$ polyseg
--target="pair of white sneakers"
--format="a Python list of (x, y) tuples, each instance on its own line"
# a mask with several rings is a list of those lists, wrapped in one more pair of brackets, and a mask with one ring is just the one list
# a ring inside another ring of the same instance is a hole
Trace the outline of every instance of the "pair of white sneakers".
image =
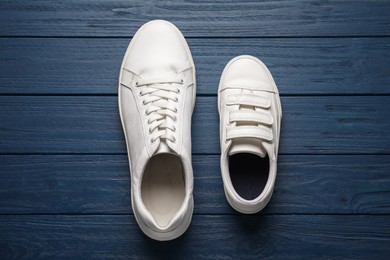
[[(187, 43), (180, 31), (172, 24), (166, 21), (156, 20), (147, 23), (140, 28), (134, 36), (127, 50), (120, 70), (119, 85), (119, 109), (126, 140), (131, 176), (131, 196), (133, 212), (142, 231), (151, 238), (158, 240), (171, 240), (183, 234), (190, 224), (194, 207), (193, 196), (193, 172), (191, 160), (191, 119), (196, 97), (196, 87), (195, 66)], [(228, 201), (233, 208), (242, 213), (255, 213), (265, 207), (271, 197), (275, 181), (281, 116), (282, 112), (277, 88), (269, 71), (261, 61), (251, 56), (238, 56), (229, 62), (225, 68), (221, 77), (218, 93), (218, 106), (220, 117), (221, 169), (225, 192)]]

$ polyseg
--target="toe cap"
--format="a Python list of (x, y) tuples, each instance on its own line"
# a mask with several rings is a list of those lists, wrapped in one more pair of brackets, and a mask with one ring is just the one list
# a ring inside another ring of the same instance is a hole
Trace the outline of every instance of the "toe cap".
[(187, 67), (191, 66), (191, 58), (188, 47), (180, 31), (172, 24), (166, 21), (160, 20), (156, 20), (147, 23), (140, 28), (134, 36), (126, 56), (125, 65), (126, 68), (134, 72), (140, 76), (158, 76), (162, 73), (175, 73)]

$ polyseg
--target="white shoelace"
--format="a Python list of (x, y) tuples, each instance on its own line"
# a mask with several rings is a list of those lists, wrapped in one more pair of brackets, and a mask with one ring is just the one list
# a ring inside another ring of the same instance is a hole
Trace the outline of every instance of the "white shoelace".
[(183, 80), (175, 78), (157, 78), (159, 79), (139, 80), (136, 84), (137, 87), (141, 88), (140, 95), (143, 99), (142, 105), (147, 106), (145, 113), (148, 118), (147, 122), (149, 126), (149, 133), (151, 136), (151, 143), (153, 143), (159, 139), (165, 139), (176, 143), (176, 139), (174, 133), (176, 130), (174, 123), (177, 119), (177, 109), (176, 104), (179, 100), (178, 97), (180, 92), (180, 88), (178, 85), (183, 85)]
[[(233, 125), (227, 128), (226, 140), (228, 141), (237, 138), (246, 137), (260, 139), (266, 141), (272, 141), (273, 139), (272, 129), (273, 119), (269, 111), (271, 104), (270, 100), (264, 97), (254, 95), (242, 94), (237, 95), (228, 95), (226, 105), (239, 105), (238, 110), (232, 111), (229, 114), (229, 125)], [(249, 107), (253, 107), (255, 109), (246, 109)]]

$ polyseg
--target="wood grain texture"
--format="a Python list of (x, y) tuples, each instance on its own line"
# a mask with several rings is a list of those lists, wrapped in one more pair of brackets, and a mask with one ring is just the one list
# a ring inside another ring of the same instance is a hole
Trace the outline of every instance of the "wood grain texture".
[(75, 0), (62, 2), (54, 1), (17, 1), (7, 0), (1, 2), (0, 19), (1, 28), (0, 34), (4, 36), (128, 36), (133, 33), (144, 23), (153, 19), (165, 19), (173, 22), (183, 31), (186, 36), (196, 37), (215, 36), (241, 37), (282, 36), (323, 36), (390, 35), (389, 18), (390, 3), (386, 1), (318, 1), (313, 0), (293, 1), (228, 1), (208, 0), (192, 2), (188, 1), (131, 1), (117, 0), (113, 1), (93, 0), (79, 1)]
[[(1, 155), (0, 160), (0, 214), (131, 214), (130, 201), (130, 185), (128, 164), (126, 155), (91, 155), (77, 156), (71, 155), (11, 156)], [(278, 164), (278, 175), (272, 200), (261, 214), (385, 214), (390, 214), (390, 156), (369, 155), (371, 156), (346, 156), (281, 155)], [(239, 214), (230, 208), (225, 198), (220, 175), (219, 156), (195, 155), (193, 159), (194, 178), (195, 215), (204, 214)]]
[[(373, 94), (390, 93), (390, 75), (388, 71), (390, 56), (390, 38), (341, 38), (319, 39), (314, 38), (284, 39), (214, 39), (188, 39), (197, 68), (198, 94), (216, 94), (221, 74), (224, 67), (231, 58), (241, 54), (249, 54), (259, 57), (268, 65), (278, 85), (279, 90), (282, 95), (289, 94)], [(54, 94), (69, 93), (117, 93), (119, 68), (129, 41), (128, 39), (18, 39), (0, 39), (0, 93), (50, 93)]]
[[(0, 153), (125, 153), (125, 143), (119, 117), (117, 105), (117, 97), (105, 96), (0, 96)], [(333, 96), (329, 97), (282, 97), (282, 104), (284, 113), (279, 154), (388, 154), (390, 150), (390, 119), (387, 114), (390, 109), (390, 96), (345, 96), (341, 97)], [(194, 112), (192, 132), (193, 140), (193, 152), (197, 154), (214, 154), (219, 152), (219, 122), (216, 97), (198, 97)]]
[[(151, 0), (81, 0), (58, 1), (50, 0), (1, 0), (0, 8), (0, 259), (94, 259), (98, 258), (135, 259), (388, 259), (390, 254), (390, 72), (390, 1), (375, 0), (351, 1), (286, 0), (282, 1), (184, 0), (155, 1)], [(189, 230), (179, 239), (162, 243), (147, 238), (136, 224), (130, 205), (129, 169), (117, 105), (117, 80), (122, 59), (130, 39), (141, 25), (152, 19), (166, 19), (176, 24), (188, 40), (197, 67), (198, 97), (193, 119), (193, 152), (195, 213)], [(277, 182), (272, 200), (262, 212), (254, 215), (239, 214), (228, 205), (223, 190), (219, 164), (219, 136), (216, 92), (222, 70), (230, 59), (241, 54), (249, 54), (260, 57), (270, 69), (282, 95), (283, 117)]]
[(1, 259), (16, 258), (61, 258), (94, 259), (98, 258), (167, 259), (185, 258), (190, 259), (208, 259), (212, 258), (237, 259), (247, 258), (256, 259), (270, 258), (285, 259), (328, 259), (332, 258), (343, 259), (387, 259), (390, 253), (389, 242), (390, 225), (388, 216), (299, 216), (295, 215), (271, 216), (194, 216), (189, 230), (179, 239), (163, 243), (151, 240), (141, 233), (132, 216), (125, 215), (121, 216), (11, 216), (0, 216), (0, 244), (2, 248), (0, 255)]

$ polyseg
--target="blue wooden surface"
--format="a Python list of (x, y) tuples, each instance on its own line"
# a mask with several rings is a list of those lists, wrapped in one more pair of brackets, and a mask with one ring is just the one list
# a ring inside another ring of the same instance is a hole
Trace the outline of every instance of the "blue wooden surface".
[[(336, 259), (387, 259), (390, 254), (390, 72), (390, 1), (196, 1), (104, 1), (100, 0), (66, 1), (7, 1), (0, 2), (0, 259), (39, 258), (94, 259), (98, 258), (181, 259), (217, 258)], [(193, 160), (195, 179), (195, 209), (193, 221), (187, 233), (175, 241), (159, 243), (145, 237), (136, 224), (131, 210), (128, 165), (116, 101), (117, 81), (121, 60), (130, 39), (140, 25), (157, 17), (175, 22), (187, 37), (197, 67), (198, 97), (193, 119)], [(265, 210), (253, 216), (241, 215), (231, 209), (225, 200), (219, 168), (218, 119), (216, 105), (216, 90), (223, 67), (231, 58), (240, 54), (251, 54), (259, 57), (268, 65), (280, 89), (284, 112), (278, 174), (274, 195)]]
[[(125, 153), (126, 149), (120, 121), (116, 96), (13, 96), (0, 96), (0, 119), (3, 123), (0, 132), (2, 139), (0, 153)], [(290, 96), (281, 98), (284, 111), (282, 122), (284, 131), (281, 138), (280, 154), (390, 154), (390, 119), (388, 115), (390, 110), (390, 96)], [(197, 98), (193, 119), (192, 131), (193, 139), (193, 152), (197, 154), (214, 154), (219, 153), (219, 142), (217, 100), (215, 96), (201, 96)]]
[[(4, 155), (0, 156), (0, 170), (2, 177), (0, 184), (0, 212), (11, 214), (131, 214), (128, 166), (127, 157), (123, 155)], [(390, 155), (342, 155), (338, 156), (320, 155), (280, 155), (278, 166), (278, 176), (272, 201), (260, 214), (390, 214), (390, 197), (388, 172), (390, 161)], [(196, 215), (213, 214), (238, 214), (230, 208), (225, 199), (220, 175), (218, 155), (193, 155), (193, 163), (195, 179), (194, 194), (196, 206), (194, 210)]]
[(386, 1), (365, 1), (333, 0), (329, 1), (311, 0), (261, 1), (245, 0), (241, 1), (229, 0), (180, 1), (168, 0), (162, 1), (146, 0), (136, 0), (132, 1), (120, 0), (107, 1), (103, 0), (33, 1), (26, 1), (2, 0), (3, 9), (0, 13), (1, 33), (8, 36), (114, 36), (129, 37), (144, 23), (152, 19), (166, 19), (175, 22), (188, 37), (214, 37), (227, 36), (232, 37), (287, 36), (291, 37), (302, 36), (390, 36), (389, 26), (390, 18), (389, 13), (390, 3)]
[[(196, 65), (198, 76), (198, 94), (215, 94), (217, 90), (221, 72), (228, 61), (235, 56), (245, 53), (260, 57), (270, 69), (278, 85), (281, 95), (305, 94), (390, 94), (388, 64), (390, 57), (390, 38), (373, 37), (371, 38), (230, 38), (192, 38), (188, 40)], [(0, 93), (17, 94), (43, 94), (47, 93), (56, 94), (81, 94), (85, 93), (98, 94), (117, 94), (118, 71), (121, 64), (117, 61), (122, 59), (133, 32), (129, 32), (126, 39), (110, 38), (13, 38), (0, 38)]]
[(140, 259), (197, 259), (201, 258), (216, 259), (224, 258), (239, 259), (245, 258), (252, 259), (274, 258), (279, 259), (387, 259), (390, 252), (388, 244), (388, 216), (340, 215), (324, 215), (318, 216), (298, 215), (248, 216), (226, 215), (206, 215), (194, 216), (190, 229), (179, 239), (163, 243), (151, 240), (143, 235), (132, 216), (124, 215), (87, 215), (67, 216), (61, 215), (25, 216), (0, 216), (0, 227), (3, 231), (0, 240), (4, 248), (0, 253), (0, 258), (44, 258), (83, 259), (87, 258)]

